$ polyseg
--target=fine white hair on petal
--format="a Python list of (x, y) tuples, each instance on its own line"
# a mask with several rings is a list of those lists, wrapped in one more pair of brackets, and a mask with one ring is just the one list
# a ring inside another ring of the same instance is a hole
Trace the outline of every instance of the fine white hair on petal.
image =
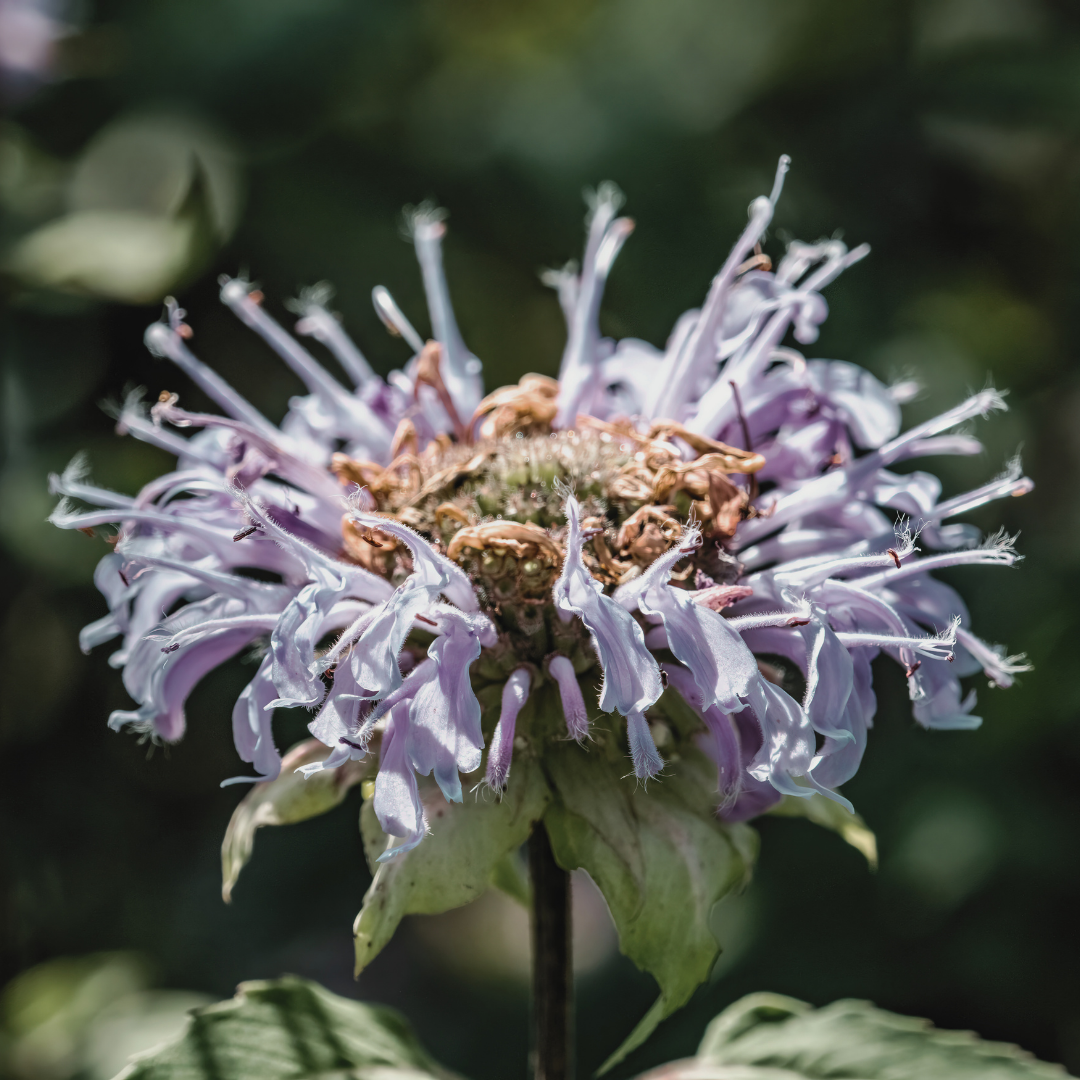
[(657, 749), (649, 726), (642, 712), (638, 710), (632, 710), (627, 717), (628, 738), (635, 775), (640, 779), (647, 780), (659, 774), (664, 769), (664, 762)]
[(993, 685), (1002, 688), (1009, 688), (1013, 683), (1013, 676), (1032, 670), (1032, 666), (1025, 654), (1008, 655), (1004, 647), (997, 645), (989, 645), (965, 629), (957, 628), (957, 642), (970, 652), (983, 667), (984, 672)]
[(588, 735), (588, 721), (586, 707), (574, 667), (569, 659), (562, 655), (554, 655), (548, 663), (548, 671), (558, 686), (565, 720), (570, 737), (580, 742)]
[(957, 640), (956, 636), (960, 623), (960, 618), (956, 617), (947, 629), (938, 634), (924, 637), (901, 637), (870, 632), (839, 632), (836, 636), (845, 645), (851, 647), (863, 647), (884, 648), (905, 647), (928, 657), (948, 660), (952, 657)]
[(934, 570), (963, 565), (994, 565), (1013, 566), (1023, 558), (1014, 550), (1017, 537), (1009, 536), (1003, 528), (986, 539), (983, 543), (976, 547), (909, 560), (891, 573), (887, 570), (859, 579), (859, 584), (865, 588), (889, 587), (907, 578)]
[(1009, 462), (1001, 474), (991, 482), (964, 494), (938, 503), (933, 512), (933, 520), (938, 521), (966, 513), (991, 501), (1010, 496), (1020, 496), (1028, 493), (1034, 489), (1034, 482), (1023, 474), (1022, 461), (1019, 452)]
[(128, 507), (134, 505), (135, 501), (132, 497), (108, 490), (87, 482), (90, 474), (89, 456), (81, 450), (71, 460), (61, 474), (49, 473), (48, 480), (50, 494), (66, 496), (101, 506)]

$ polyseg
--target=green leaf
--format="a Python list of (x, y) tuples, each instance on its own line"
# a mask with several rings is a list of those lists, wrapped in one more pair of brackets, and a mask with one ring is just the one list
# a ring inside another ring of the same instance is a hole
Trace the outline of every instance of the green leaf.
[(386, 849), (389, 839), (380, 828), (371, 803), (366, 801), (360, 815), (366, 854), (375, 875), (354, 925), (357, 975), (375, 958), (392, 936), (401, 919), (408, 914), (437, 914), (463, 905), (481, 896), (505, 856), (524, 844), (534, 823), (542, 817), (551, 795), (538, 768), (529, 758), (515, 759), (507, 790), (499, 802), (492, 796), (467, 796), (462, 804), (448, 804), (432, 781), (421, 783), (421, 796), (431, 833), (414, 850), (381, 863), (374, 861)]
[(148, 989), (150, 959), (130, 951), (55, 958), (20, 973), (0, 993), (0, 1076), (28, 1080), (65, 1080), (76, 1076), (84, 1080), (97, 1080), (115, 1075), (138, 1053), (172, 1039), (185, 1029), (191, 1009), (212, 1003), (213, 998), (191, 992)]
[(251, 858), (255, 831), (262, 826), (296, 823), (325, 813), (343, 801), (349, 789), (365, 777), (370, 768), (366, 762), (348, 762), (337, 769), (318, 772), (306, 779), (295, 771), (302, 766), (324, 760), (331, 750), (317, 740), (311, 739), (295, 746), (284, 758), (279, 776), (273, 781), (256, 784), (237, 806), (227, 827), (222, 847), (222, 895), (226, 903), (230, 902), (232, 890), (243, 867)]
[(523, 860), (514, 852), (509, 852), (496, 863), (491, 873), (490, 882), (492, 886), (498, 889), (527, 909), (531, 910), (532, 900), (531, 884)]
[(158, 299), (179, 281), (192, 260), (197, 243), (193, 222), (131, 210), (87, 211), (65, 215), (37, 229), (15, 246), (6, 268), (31, 286), (57, 289), (131, 303), (147, 303)]
[(548, 748), (544, 763), (557, 797), (545, 817), (556, 860), (566, 869), (585, 868), (605, 896), (618, 932), (621, 951), (658, 981), (662, 995), (622, 1045), (600, 1069), (605, 1072), (643, 1042), (661, 1020), (683, 1005), (709, 974), (720, 948), (709, 928), (709, 912), (720, 899), (746, 881), (756, 852), (756, 835), (746, 826), (724, 826), (715, 816), (716, 767), (688, 743), (669, 756), (668, 770), (646, 790), (629, 773), (629, 763), (617, 741), (597, 730), (596, 740), (586, 748), (571, 744)]
[(785, 795), (779, 803), (768, 811), (772, 815), (787, 817), (801, 817), (835, 832), (865, 857), (871, 869), (877, 869), (878, 859), (876, 836), (858, 813), (852, 813), (838, 803), (816, 793), (808, 797)]
[(306, 1080), (337, 1070), (356, 1070), (347, 1074), (355, 1080), (449, 1080), (451, 1074), (436, 1065), (418, 1043), (407, 1023), (394, 1011), (341, 998), (310, 982), (292, 976), (276, 980), (242, 983), (233, 999), (193, 1010), (187, 1029), (178, 1039), (139, 1056), (120, 1075), (121, 1080)]
[[(236, 191), (221, 156), (212, 161), (177, 144), (162, 161), (141, 161), (143, 168), (133, 167), (131, 153), (139, 153), (134, 143), (119, 147), (119, 154), (109, 151), (108, 139), (81, 164), (74, 180), (70, 212), (44, 224), (19, 240), (6, 260), (5, 269), (30, 286), (136, 304), (152, 302), (191, 280), (205, 265), (223, 236), (226, 217), (235, 218)], [(122, 175), (128, 183), (117, 182)]]
[(1059, 1066), (1042, 1063), (1013, 1045), (983, 1041), (970, 1032), (936, 1030), (929, 1022), (884, 1011), (865, 1001), (841, 1000), (819, 1010), (795, 999), (773, 994), (753, 994), (735, 1003), (713, 1020), (706, 1031), (696, 1059), (663, 1075), (675, 1080), (682, 1075), (727, 1076), (726, 1068), (753, 1066), (746, 1080), (759, 1075), (764, 1080), (777, 1069), (789, 1070), (793, 1080), (822, 1080), (840, 1077), (856, 1077), (862, 1080), (1059, 1080), (1067, 1074)]
[(219, 133), (192, 118), (168, 113), (146, 114), (121, 116), (99, 131), (80, 155), (69, 182), (67, 197), (71, 211), (133, 210), (164, 217), (178, 217), (198, 172), (204, 177), (207, 216), (212, 229), (222, 241), (228, 237), (238, 221), (241, 199), (239, 163), (236, 153)]

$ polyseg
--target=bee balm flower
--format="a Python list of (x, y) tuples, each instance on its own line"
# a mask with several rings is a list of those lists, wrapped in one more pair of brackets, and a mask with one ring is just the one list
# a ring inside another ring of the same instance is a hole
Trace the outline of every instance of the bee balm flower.
[[(205, 672), (255, 644), (263, 659), (232, 714), (237, 752), (255, 771), (224, 782), (272, 780), (281, 767), (271, 725), (275, 707), (305, 706), (329, 757), (303, 767), (307, 774), (380, 755), (372, 803), (384, 830), (399, 840), (382, 858), (406, 852), (426, 835), (416, 775), (432, 775), (447, 801), (463, 799), (462, 776), (482, 776), (497, 791), (512, 783), (515, 746), (541, 753), (545, 734), (530, 729), (522, 708), (544, 683), (554, 684), (563, 713), (562, 737), (584, 742), (599, 711), (622, 716), (634, 773), (645, 781), (666, 767), (653, 735), (656, 703), (669, 687), (699, 716), (701, 744), (718, 768), (717, 810), (730, 820), (746, 819), (787, 796), (821, 794), (849, 806), (836, 790), (859, 769), (876, 706), (870, 663), (884, 653), (905, 669), (916, 721), (930, 728), (975, 728), (974, 693), (962, 696), (959, 679), (982, 669), (994, 685), (1008, 686), (1024, 662), (973, 636), (962, 599), (931, 572), (950, 565), (1015, 563), (1011, 540), (998, 535), (981, 544), (973, 527), (951, 520), (990, 500), (1031, 489), (1018, 464), (976, 491), (946, 500), (931, 473), (892, 471), (917, 457), (976, 453), (981, 445), (959, 427), (1006, 406), (990, 389), (901, 434), (900, 408), (911, 386), (888, 386), (849, 362), (810, 359), (782, 344), (789, 329), (800, 344), (811, 344), (828, 310), (820, 290), (868, 252), (836, 241), (790, 245), (775, 268), (760, 247), (788, 167), (782, 158), (772, 193), (751, 203), (748, 223), (699, 309), (682, 315), (665, 347), (603, 338), (597, 319), (607, 275), (632, 227), (611, 184), (592, 197), (583, 265), (550, 274), (569, 333), (558, 380), (534, 374), (483, 397), (480, 366), (458, 331), (442, 266), (443, 215), (423, 206), (409, 217), (435, 337), (425, 343), (384, 288), (372, 294), (381, 319), (413, 352), (403, 369), (380, 379), (328, 309), (325, 286), (302, 294), (296, 331), (327, 346), (354, 384), (346, 387), (261, 306), (261, 296), (243, 279), (223, 279), (221, 299), (287, 363), (308, 388), (277, 425), (193, 354), (184, 312), (173, 303), (145, 335), (148, 348), (184, 370), (222, 410), (215, 414), (189, 413), (167, 392), (146, 412), (134, 397), (119, 412), (119, 429), (176, 454), (177, 467), (130, 498), (90, 485), (79, 462), (51, 483), (63, 500), (51, 519), (65, 529), (118, 525), (115, 545), (95, 574), (110, 613), (82, 631), (83, 648), (120, 638), (113, 660), (138, 706), (109, 720), (172, 743), (183, 736), (185, 697)], [(475, 686), (501, 686), (498, 721), (486, 736)]]

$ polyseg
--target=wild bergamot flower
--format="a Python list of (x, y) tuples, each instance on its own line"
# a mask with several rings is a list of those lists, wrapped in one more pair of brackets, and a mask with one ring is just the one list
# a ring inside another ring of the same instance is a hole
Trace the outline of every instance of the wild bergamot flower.
[[(883, 652), (904, 667), (917, 722), (928, 728), (975, 728), (974, 692), (962, 697), (960, 678), (983, 670), (994, 685), (1009, 686), (1024, 661), (973, 636), (961, 597), (930, 573), (945, 566), (1016, 561), (1011, 541), (951, 520), (989, 500), (1031, 489), (1018, 464), (982, 488), (944, 501), (935, 476), (891, 469), (918, 457), (976, 452), (980, 445), (959, 426), (1006, 406), (999, 392), (988, 390), (901, 434), (900, 405), (914, 392), (911, 383), (887, 386), (853, 363), (806, 358), (783, 339), (811, 345), (828, 311), (820, 289), (868, 252), (836, 241), (790, 244), (776, 267), (760, 247), (788, 166), (782, 158), (772, 194), (751, 203), (748, 222), (700, 308), (680, 317), (665, 348), (602, 337), (597, 316), (610, 266), (633, 229), (611, 184), (592, 194), (583, 264), (550, 273), (569, 327), (558, 380), (533, 373), (484, 397), (480, 365), (458, 331), (442, 266), (443, 213), (425, 205), (407, 214), (428, 300), (433, 336), (426, 344), (384, 288), (373, 290), (379, 316), (413, 353), (405, 367), (381, 380), (329, 310), (330, 290), (320, 285), (300, 296), (296, 332), (326, 345), (355, 384), (346, 388), (263, 308), (261, 294), (243, 279), (223, 279), (221, 299), (275, 350), (308, 387), (278, 425), (191, 353), (185, 314), (174, 302), (145, 335), (149, 349), (179, 365), (223, 412), (189, 413), (167, 392), (146, 412), (134, 396), (119, 411), (119, 429), (176, 454), (178, 466), (131, 498), (91, 485), (80, 462), (51, 484), (65, 498), (51, 519), (62, 528), (118, 527), (95, 576), (110, 613), (82, 631), (83, 649), (121, 637), (112, 659), (138, 706), (109, 720), (171, 743), (183, 737), (185, 698), (207, 670), (260, 643), (262, 662), (232, 712), (236, 749), (255, 772), (225, 782), (272, 780), (282, 764), (271, 729), (275, 707), (314, 709), (310, 730), (330, 751), (309, 773), (380, 754), (372, 802), (383, 830), (398, 841), (382, 859), (411, 850), (427, 831), (416, 775), (432, 775), (448, 801), (482, 780), (498, 792), (513, 784), (515, 754), (542, 755), (545, 739), (587, 740), (600, 712), (625, 717), (625, 751), (642, 781), (662, 774), (672, 733), (654, 707), (669, 685), (694, 710), (698, 731), (690, 733), (719, 769), (717, 809), (726, 820), (743, 821), (788, 796), (820, 794), (850, 806), (836, 790), (858, 770), (876, 707), (870, 663)], [(544, 682), (557, 688), (561, 721), (518, 728), (522, 707)], [(499, 700), (497, 723), (486, 732), (478, 693)]]

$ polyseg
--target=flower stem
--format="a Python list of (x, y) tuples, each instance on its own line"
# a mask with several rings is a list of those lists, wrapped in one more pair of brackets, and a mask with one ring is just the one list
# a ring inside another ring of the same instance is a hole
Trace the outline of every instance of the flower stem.
[(533, 1080), (572, 1080), (573, 1068), (571, 915), (570, 896), (570, 875), (556, 864), (545, 826), (538, 822), (529, 839), (529, 864), (533, 896), (532, 920), (533, 968), (533, 1021), (534, 1027)]

